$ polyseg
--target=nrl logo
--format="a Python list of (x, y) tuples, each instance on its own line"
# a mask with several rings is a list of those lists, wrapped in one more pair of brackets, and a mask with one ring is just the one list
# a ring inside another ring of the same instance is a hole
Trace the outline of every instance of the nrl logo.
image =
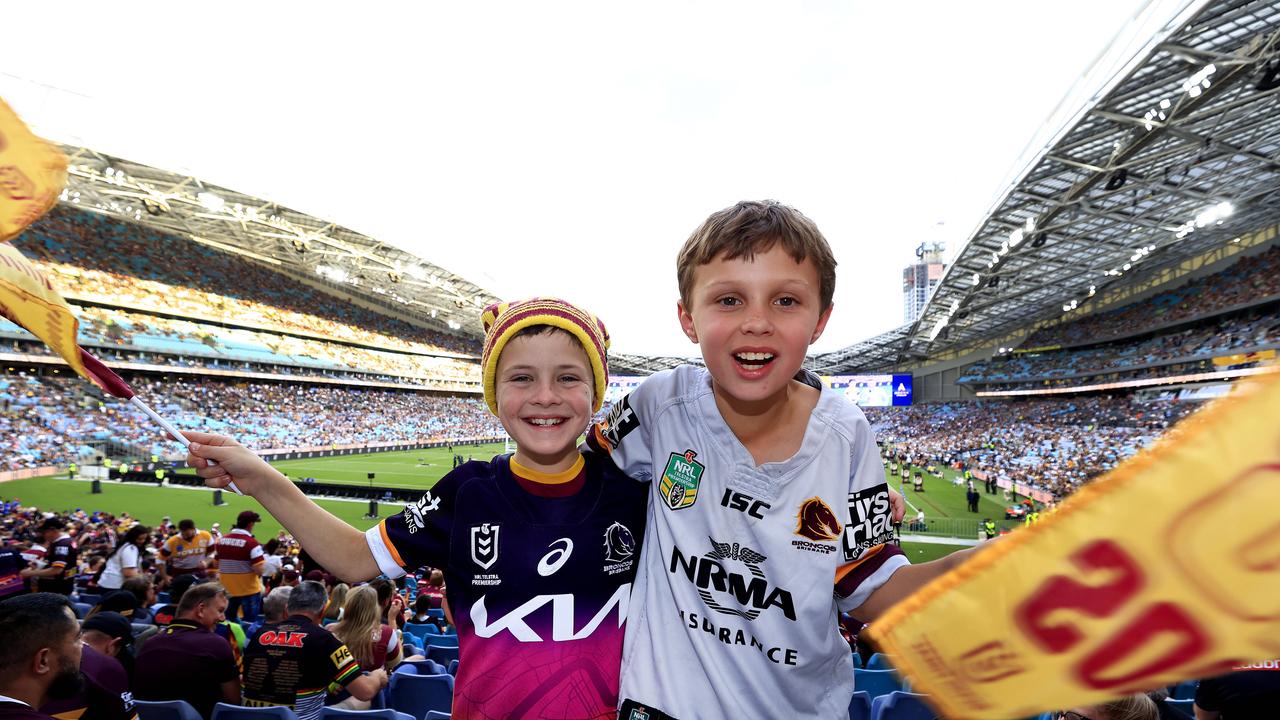
[(694, 459), (698, 454), (693, 450), (688, 448), (683, 454), (671, 453), (660, 483), (660, 490), (667, 506), (674, 511), (693, 505), (696, 501), (701, 478), (705, 470), (705, 466)]
[(498, 545), (500, 525), (486, 523), (471, 528), (471, 556), (476, 565), (483, 569), (487, 570), (495, 564), (498, 558)]

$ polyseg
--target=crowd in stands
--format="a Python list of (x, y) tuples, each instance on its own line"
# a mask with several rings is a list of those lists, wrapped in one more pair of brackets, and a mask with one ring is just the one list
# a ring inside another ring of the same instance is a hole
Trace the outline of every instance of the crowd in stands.
[[(405, 662), (414, 673), (456, 674), (458, 645), (456, 631), (443, 609), (445, 590), (442, 572), (426, 566), (393, 582), (383, 579), (350, 587), (324, 570), (284, 531), (262, 544), (254, 533), (259, 514), (242, 510), (224, 532), (218, 522), (206, 530), (188, 518), (147, 527), (125, 512), (77, 509), (53, 513), (0, 497), (0, 575), (18, 580), (0, 585), (0, 602), (42, 603), (57, 595), (73, 602), (62, 604), (79, 618), (84, 646), (79, 666), (84, 681), (77, 693), (52, 698), (38, 709), (59, 717), (78, 717), (87, 709), (108, 720), (135, 718), (134, 701), (184, 700), (207, 720), (217, 703), (292, 706), (301, 720), (316, 720), (325, 705), (361, 711), (384, 701), (390, 673)], [(15, 668), (6, 666), (4, 684), (14, 679)], [(297, 637), (297, 642), (276, 642), (276, 638)]]
[(1258, 254), (1240, 259), (1225, 269), (1190, 281), (1179, 286), (1114, 310), (1089, 315), (1075, 321), (1041, 329), (1031, 335), (1022, 345), (1028, 348), (1080, 345), (1133, 336), (1172, 324), (1266, 301), (1280, 296), (1280, 245), (1275, 245)]
[(92, 213), (57, 208), (32, 226), (12, 243), (42, 268), (55, 286), (66, 297), (287, 332), (303, 332), (383, 348), (427, 352), (443, 351), (479, 355), (478, 342), (408, 323), (390, 314), (371, 311), (260, 265), (180, 238)]
[(1197, 408), (1196, 403), (1165, 400), (1138, 402), (1130, 395), (1106, 396), (1098, 395), (1056, 399), (984, 401), (916, 405), (907, 408), (864, 408), (879, 441), (903, 449), (914, 466), (964, 463), (967, 467), (1062, 497), (1152, 443), (1161, 433)]
[[(425, 442), (502, 436), (504, 431), (479, 397), (468, 398), (404, 391), (293, 384), (230, 382), (207, 379), (134, 378), (131, 383), (140, 396), (177, 427), (229, 434), (253, 449), (321, 446), (386, 442)], [(93, 443), (114, 442), (160, 454), (173, 451), (174, 445), (163, 440), (154, 424), (131, 405), (113, 398), (98, 399), (89, 384), (75, 376), (41, 376), (9, 372), (0, 377), (0, 471), (67, 464), (94, 453)]]
[[(364, 347), (244, 329), (222, 327), (190, 321), (106, 308), (72, 306), (81, 322), (79, 340), (85, 346), (124, 346), (162, 353), (221, 360), (294, 365), (368, 372), (412, 378), (479, 382), (479, 366), (475, 363), (453, 358), (374, 350)], [(0, 331), (6, 330), (6, 321), (0, 321)]]
[(1111, 343), (1085, 349), (1064, 349), (1014, 354), (976, 363), (965, 370), (957, 382), (964, 383), (1006, 383), (1073, 378), (1082, 381), (1099, 376), (1122, 374), (1127, 377), (1171, 375), (1175, 365), (1180, 373), (1190, 363), (1198, 369), (1207, 369), (1214, 357), (1280, 348), (1280, 315), (1276, 303), (1240, 312), (1239, 316), (1221, 317), (1196, 326), (1175, 328), (1146, 338)]

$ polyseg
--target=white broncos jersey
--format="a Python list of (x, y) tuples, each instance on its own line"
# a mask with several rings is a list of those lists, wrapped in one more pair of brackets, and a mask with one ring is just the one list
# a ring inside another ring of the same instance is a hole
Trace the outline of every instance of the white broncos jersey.
[(837, 611), (858, 607), (907, 560), (892, 539), (891, 506), (882, 462), (864, 414), (851, 401), (824, 388), (809, 421), (801, 448), (787, 461), (758, 465), (723, 420), (713, 400), (710, 374), (703, 368), (684, 366), (654, 375), (616, 405), (588, 436), (591, 448), (610, 453), (620, 469), (636, 479), (652, 483), (648, 501), (648, 524), (625, 635), (620, 691), (622, 718), (846, 718), (854, 682), (850, 650), (837, 628)]

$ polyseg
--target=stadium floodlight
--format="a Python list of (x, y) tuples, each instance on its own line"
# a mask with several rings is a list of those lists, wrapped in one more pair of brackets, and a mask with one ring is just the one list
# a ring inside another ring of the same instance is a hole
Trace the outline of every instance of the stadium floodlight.
[(972, 276), (972, 285), (976, 287), (980, 284), (981, 280), (981, 274), (976, 272)]
[(447, 324), (450, 329), (456, 330), (460, 329), (461, 325), (457, 322), (453, 320), (448, 320)]
[(430, 311), (430, 315), (432, 318), (436, 318), (438, 314), (438, 310), (434, 308), (433, 307)]
[(1007, 245), (1010, 247), (1016, 247), (1024, 240), (1024, 233), (1023, 229), (1019, 228), (1010, 233)]
[(949, 321), (949, 317), (942, 317), (936, 323), (931, 331), (929, 338), (930, 342), (934, 341), (947, 325)]
[(1036, 227), (1036, 220), (1034, 216), (1030, 216), (1026, 218), (1024, 227), (1025, 233), (1028, 234), (1033, 233)]
[(196, 195), (197, 201), (208, 210), (212, 212), (220, 212), (225, 206), (225, 200), (215, 194), (208, 192), (202, 192)]

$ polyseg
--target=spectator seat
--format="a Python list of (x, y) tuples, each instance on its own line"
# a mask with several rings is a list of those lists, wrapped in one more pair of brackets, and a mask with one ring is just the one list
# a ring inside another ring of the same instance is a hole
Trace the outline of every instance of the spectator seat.
[(210, 720), (298, 720), (297, 716), (292, 709), (284, 706), (264, 707), (254, 707), (238, 706), (220, 702), (215, 705)]
[(454, 683), (454, 678), (449, 675), (421, 675), (397, 672), (392, 675), (389, 687), (389, 705), (392, 709), (409, 714), (416, 718), (423, 718), (428, 711), (435, 710), (446, 712), (451, 712)]
[(200, 714), (188, 703), (182, 700), (160, 701), (152, 701), (134, 700), (134, 707), (140, 720), (202, 720)]
[(872, 703), (871, 720), (935, 720), (939, 717), (934, 710), (924, 702), (925, 695), (899, 691), (895, 691), (875, 698)]

